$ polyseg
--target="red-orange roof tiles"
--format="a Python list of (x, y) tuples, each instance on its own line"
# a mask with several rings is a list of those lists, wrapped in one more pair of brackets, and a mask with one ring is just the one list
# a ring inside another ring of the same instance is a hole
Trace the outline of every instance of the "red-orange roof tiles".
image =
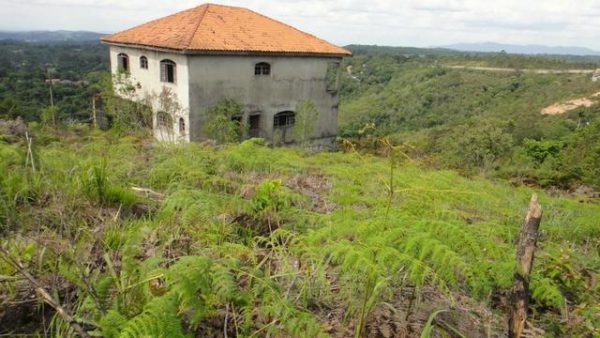
[(334, 55), (339, 56), (352, 55), (348, 50), (336, 46), (314, 36), (245, 8), (211, 4), (206, 4), (173, 14), (102, 38), (103, 42), (110, 43), (142, 46), (177, 50), (194, 53), (209, 53), (213, 52), (232, 53), (272, 53)]

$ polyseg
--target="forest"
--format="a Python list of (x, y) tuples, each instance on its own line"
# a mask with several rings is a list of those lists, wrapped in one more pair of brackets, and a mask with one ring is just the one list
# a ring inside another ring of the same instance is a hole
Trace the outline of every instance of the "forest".
[[(297, 146), (273, 147), (267, 140), (255, 139), (177, 145), (153, 141), (139, 106), (113, 97), (107, 66), (107, 48), (97, 43), (44, 44), (2, 41), (0, 49), (0, 335), (34, 337), (506, 337), (512, 298), (518, 237), (531, 195), (537, 193), (543, 212), (533, 268), (528, 279), (530, 291), (529, 312), (524, 337), (600, 337), (600, 204), (600, 107), (594, 98), (600, 87), (588, 74), (536, 74), (519, 71), (501, 73), (451, 68), (457, 64), (524, 69), (594, 69), (600, 67), (595, 59), (460, 53), (426, 49), (350, 46), (355, 55), (344, 60), (341, 77), (338, 150), (317, 152)], [(114, 124), (104, 131), (91, 126), (91, 98), (99, 94)], [(556, 115), (541, 115), (541, 110), (555, 103), (588, 96), (593, 103)]]

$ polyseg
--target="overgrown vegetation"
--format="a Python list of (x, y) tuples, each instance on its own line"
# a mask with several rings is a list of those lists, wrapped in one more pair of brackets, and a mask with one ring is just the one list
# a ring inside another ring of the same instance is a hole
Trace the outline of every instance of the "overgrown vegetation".
[[(37, 298), (36, 292), (10, 257), (16, 257), (53, 299), (62, 305), (91, 336), (114, 337), (411, 337), (504, 335), (514, 263), (516, 237), (531, 193), (536, 191), (545, 210), (531, 283), (532, 297), (529, 329), (547, 336), (599, 337), (600, 208), (596, 201), (540, 191), (540, 186), (572, 187), (582, 183), (598, 187), (600, 130), (597, 105), (560, 116), (541, 117), (538, 109), (556, 100), (590, 94), (598, 88), (581, 75), (487, 74), (441, 67), (448, 56), (417, 57), (369, 51), (346, 61), (342, 90), (340, 151), (313, 153), (300, 148), (273, 148), (259, 138), (233, 144), (241, 137), (235, 117), (241, 110), (237, 102), (225, 101), (208, 114), (211, 134), (223, 144), (172, 144), (152, 141), (148, 128), (152, 122), (146, 105), (121, 99), (111, 93), (113, 81), (104, 75), (98, 78), (98, 87), (86, 95), (103, 95), (103, 109), (113, 117), (113, 129), (103, 132), (84, 124), (72, 123), (62, 109), (65, 99), (58, 99), (54, 107), (34, 102), (30, 113), (0, 110), (3, 118), (21, 117), (28, 121), (0, 124), (0, 244), (5, 251), (0, 258), (0, 334), (26, 334), (62, 337), (75, 336), (71, 325)], [(314, 126), (314, 108), (308, 100), (298, 107), (294, 137), (303, 142)], [(484, 175), (522, 180), (515, 187), (505, 180), (487, 180)], [(136, 84), (118, 87), (134, 95)], [(538, 62), (536, 58), (510, 57), (521, 62)], [(12, 89), (1, 93), (4, 104)]]
[(221, 143), (228, 143), (237, 142), (241, 140), (244, 127), (241, 121), (242, 106), (239, 103), (232, 99), (224, 99), (208, 109), (205, 115), (207, 119), (204, 125), (204, 130), (206, 134), (213, 139)]
[[(543, 108), (564, 100), (590, 96), (600, 92), (600, 84), (591, 81), (589, 74), (546, 74), (514, 73), (450, 69), (447, 65), (472, 65), (475, 59), (485, 61), (487, 66), (502, 66), (543, 69), (596, 68), (598, 64), (584, 63), (545, 58), (508, 55), (452, 55), (422, 57), (390, 53), (386, 54), (387, 49), (369, 48), (365, 50), (358, 47), (359, 55), (346, 60), (342, 81), (340, 113), (340, 134), (345, 137), (369, 142), (370, 137), (390, 136), (394, 143), (413, 147), (413, 157), (422, 157), (436, 167), (457, 169), (466, 174), (483, 173), (489, 176), (506, 178), (519, 182), (563, 189), (574, 189), (583, 184), (599, 189), (595, 164), (597, 144), (594, 131), (600, 120), (600, 104), (596, 103), (590, 107), (580, 107), (562, 115), (546, 116), (539, 114)], [(546, 156), (542, 161), (528, 150), (532, 142), (556, 144), (552, 156)]]
[[(173, 337), (230, 335), (235, 336), (370, 336), (380, 325), (385, 312), (390, 337), (405, 331), (419, 334), (433, 310), (445, 309), (451, 314), (443, 319), (458, 331), (486, 329), (501, 333), (504, 326), (504, 305), (512, 280), (515, 239), (531, 189), (515, 189), (506, 184), (463, 178), (450, 171), (431, 171), (397, 154), (386, 158), (349, 152), (307, 154), (299, 149), (271, 149), (254, 140), (216, 148), (194, 144), (145, 146), (148, 135), (134, 134), (122, 138), (111, 132), (86, 132), (84, 138), (74, 136), (74, 131), (61, 131), (61, 141), (56, 143), (54, 130), (34, 129), (36, 172), (27, 164), (25, 143), (0, 143), (2, 171), (0, 190), (3, 201), (3, 247), (20, 257), (29, 270), (91, 331), (106, 337), (168, 336)], [(550, 334), (580, 336), (597, 331), (600, 291), (594, 280), (600, 263), (598, 206), (541, 194), (545, 212), (539, 251), (533, 274), (533, 324)], [(19, 299), (28, 290), (26, 283), (8, 278), (2, 282), (3, 297)], [(69, 327), (56, 314), (49, 329), (57, 336), (71, 335)], [(13, 305), (12, 311), (33, 311), (38, 321), (46, 315), (27, 305)], [(130, 187), (140, 185), (155, 192), (150, 195), (134, 194)], [(3, 262), (0, 275), (15, 276), (14, 268)], [(2, 326), (17, 331), (20, 324), (3, 322)], [(458, 309), (468, 307), (476, 316)], [(477, 317), (480, 325), (469, 326)], [(570, 321), (558, 324), (568, 314)], [(434, 331), (448, 330), (435, 325)]]

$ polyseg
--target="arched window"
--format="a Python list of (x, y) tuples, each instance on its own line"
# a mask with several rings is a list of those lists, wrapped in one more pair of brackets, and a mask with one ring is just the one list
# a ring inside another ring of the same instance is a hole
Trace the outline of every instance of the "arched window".
[(283, 112), (277, 113), (274, 117), (274, 122), (273, 126), (276, 130), (278, 128), (282, 129), (286, 129), (294, 125), (295, 121), (295, 113), (292, 111), (285, 111)]
[(156, 116), (157, 120), (157, 127), (162, 128), (172, 128), (173, 122), (172, 117), (167, 113), (163, 111), (159, 111)]
[(184, 118), (179, 118), (178, 124), (179, 128), (179, 133), (182, 135), (186, 134), (185, 133), (185, 122)]
[(174, 61), (167, 59), (160, 61), (161, 75), (161, 81), (164, 82), (172, 83), (176, 83), (176, 64)]
[(119, 53), (117, 56), (118, 64), (118, 70), (124, 72), (128, 72), (129, 70), (129, 58), (127, 54), (123, 53)]
[(270, 64), (265, 62), (262, 62), (255, 64), (255, 75), (270, 75)]
[(148, 61), (147, 57), (143, 56), (141, 56), (140, 59), (140, 68), (143, 69), (148, 69)]

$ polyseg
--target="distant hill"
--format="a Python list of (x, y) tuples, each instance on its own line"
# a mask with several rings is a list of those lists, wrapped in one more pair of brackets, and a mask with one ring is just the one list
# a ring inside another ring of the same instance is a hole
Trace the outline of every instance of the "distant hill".
[(482, 43), (459, 43), (440, 47), (459, 51), (470, 52), (499, 52), (503, 51), (513, 54), (540, 55), (569, 55), (592, 56), (600, 56), (600, 52), (585, 47), (581, 47), (532, 45), (520, 45), (504, 44), (489, 42)]
[(0, 40), (12, 40), (32, 42), (71, 42), (94, 41), (98, 41), (104, 34), (95, 32), (83, 31), (73, 31), (60, 30), (56, 31), (0, 31)]
[(433, 55), (440, 56), (457, 55), (462, 53), (458, 51), (446, 48), (429, 48), (407, 47), (388, 46), (368, 45), (351, 44), (344, 47), (356, 55), (366, 54), (385, 55)]

